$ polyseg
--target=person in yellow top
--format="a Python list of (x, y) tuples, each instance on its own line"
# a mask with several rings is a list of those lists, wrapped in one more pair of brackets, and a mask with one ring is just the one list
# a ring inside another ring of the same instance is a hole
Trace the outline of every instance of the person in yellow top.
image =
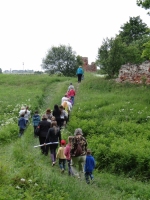
[(66, 157), (64, 153), (66, 142), (65, 140), (61, 140), (61, 145), (58, 149), (56, 156), (57, 159), (59, 159), (59, 164), (61, 171), (61, 173), (64, 173), (66, 162)]

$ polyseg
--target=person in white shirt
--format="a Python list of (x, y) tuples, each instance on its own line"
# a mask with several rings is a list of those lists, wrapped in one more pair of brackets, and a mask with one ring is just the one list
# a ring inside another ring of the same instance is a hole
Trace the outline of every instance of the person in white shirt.
[(67, 101), (71, 99), (67, 97), (67, 94), (65, 94), (63, 98), (62, 96), (61, 103), (61, 104), (65, 101)]
[(29, 111), (29, 107), (27, 106), (25, 110), (25, 114), (24, 117), (26, 121), (26, 123), (27, 125), (30, 117), (30, 113), (32, 112)]

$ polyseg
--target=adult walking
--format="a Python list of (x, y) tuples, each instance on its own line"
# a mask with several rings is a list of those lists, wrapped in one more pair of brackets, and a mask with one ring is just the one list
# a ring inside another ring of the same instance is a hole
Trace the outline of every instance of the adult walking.
[(58, 143), (62, 144), (61, 143), (61, 134), (60, 129), (57, 125), (57, 123), (56, 121), (52, 122), (52, 126), (48, 131), (48, 133), (46, 137), (45, 143), (53, 143), (49, 145), (50, 149), (51, 159), (52, 163), (52, 166), (54, 166), (56, 162), (56, 150), (58, 146)]
[[(47, 116), (45, 115), (42, 116), (42, 121), (39, 122), (38, 126), (40, 127), (39, 134), (39, 139), (40, 145), (45, 143), (46, 138), (48, 131), (51, 126), (51, 123), (47, 121)], [(41, 146), (41, 150), (42, 154), (47, 155), (48, 155), (48, 151), (49, 147), (47, 145), (45, 146)]]
[(70, 152), (72, 160), (72, 171), (74, 172), (76, 167), (78, 167), (79, 174), (78, 178), (81, 178), (81, 175), (84, 171), (84, 167), (86, 158), (87, 146), (87, 142), (85, 138), (83, 137), (83, 133), (81, 128), (77, 128), (76, 130), (75, 128), (74, 136), (72, 140), (71, 146), (71, 150)]
[(57, 124), (60, 128), (61, 124), (61, 120), (60, 115), (61, 117), (61, 112), (58, 105), (56, 104), (55, 103), (54, 108), (52, 114), (55, 118), (57, 122)]
[(82, 66), (79, 66), (76, 73), (78, 77), (78, 83), (82, 82), (81, 81), (82, 76), (84, 73), (83, 68), (82, 70)]

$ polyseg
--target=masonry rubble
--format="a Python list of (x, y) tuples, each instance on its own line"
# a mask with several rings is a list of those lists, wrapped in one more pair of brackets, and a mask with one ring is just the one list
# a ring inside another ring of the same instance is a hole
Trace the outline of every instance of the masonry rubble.
[(137, 83), (139, 84), (143, 82), (144, 79), (146, 82), (146, 84), (150, 84), (150, 60), (148, 61), (146, 61), (139, 65), (134, 65), (129, 63), (121, 66), (121, 68), (120, 68), (118, 77), (117, 81), (119, 82), (123, 82), (127, 81), (125, 82)]
[(90, 65), (88, 62), (88, 57), (82, 57), (83, 63), (83, 68), (85, 71), (92, 72), (96, 72), (97, 70), (97, 68), (94, 62), (93, 61)]

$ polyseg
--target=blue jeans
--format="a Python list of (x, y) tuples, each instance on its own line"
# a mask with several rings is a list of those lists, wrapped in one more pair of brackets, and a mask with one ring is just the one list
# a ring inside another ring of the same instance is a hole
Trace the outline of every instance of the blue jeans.
[(89, 177), (92, 181), (94, 177), (93, 176), (92, 172), (85, 172), (85, 178), (88, 185), (90, 182)]
[(59, 163), (60, 169), (65, 169), (66, 159), (59, 159)]

